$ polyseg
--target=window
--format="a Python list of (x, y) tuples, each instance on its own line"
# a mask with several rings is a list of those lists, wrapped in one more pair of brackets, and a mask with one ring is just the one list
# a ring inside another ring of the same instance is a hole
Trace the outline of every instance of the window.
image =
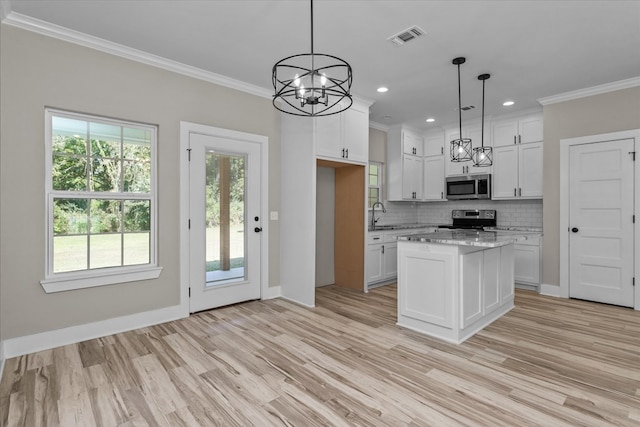
[(155, 165), (157, 128), (153, 126), (47, 109), (46, 113), (47, 219), (48, 238), (47, 245), (47, 277), (42, 283), (47, 292), (81, 288), (158, 277), (160, 271), (156, 264)]
[(371, 208), (376, 201), (381, 201), (382, 195), (382, 163), (378, 162), (369, 162), (368, 189), (368, 207)]

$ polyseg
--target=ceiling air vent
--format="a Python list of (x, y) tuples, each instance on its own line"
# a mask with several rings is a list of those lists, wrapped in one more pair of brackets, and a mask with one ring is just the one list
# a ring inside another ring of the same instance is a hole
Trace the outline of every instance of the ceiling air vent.
[(399, 46), (403, 45), (404, 43), (409, 42), (426, 34), (422, 29), (417, 26), (413, 26), (396, 34), (392, 36), (387, 39)]
[(461, 107), (462, 111), (467, 111), (475, 108), (475, 106), (473, 105), (467, 105), (469, 106), (465, 106)]

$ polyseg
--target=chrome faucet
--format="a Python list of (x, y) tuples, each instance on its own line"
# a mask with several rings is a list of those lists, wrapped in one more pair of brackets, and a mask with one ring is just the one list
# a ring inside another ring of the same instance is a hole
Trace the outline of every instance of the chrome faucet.
[(375, 230), (376, 222), (379, 220), (375, 218), (375, 209), (378, 204), (382, 207), (382, 212), (386, 214), (386, 209), (383, 203), (379, 201), (377, 201), (372, 205), (371, 222), (370, 228), (372, 231)]

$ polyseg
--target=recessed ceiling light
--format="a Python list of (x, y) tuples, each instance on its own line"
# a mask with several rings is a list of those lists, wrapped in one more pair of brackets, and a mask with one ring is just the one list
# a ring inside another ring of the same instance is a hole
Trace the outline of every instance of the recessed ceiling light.
[(514, 105), (514, 101), (512, 101), (508, 100), (510, 101), (505, 101), (503, 104), (503, 106), (510, 106)]
[(426, 121), (426, 122), (431, 123), (435, 121), (435, 119), (430, 117), (431, 118), (427, 118)]
[(377, 90), (377, 92), (382, 93), (384, 93), (388, 91), (388, 88), (386, 87), (379, 87)]

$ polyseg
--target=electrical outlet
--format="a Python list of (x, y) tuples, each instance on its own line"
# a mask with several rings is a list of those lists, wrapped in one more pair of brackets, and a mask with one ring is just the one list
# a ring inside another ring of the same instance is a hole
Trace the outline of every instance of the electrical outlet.
[(270, 220), (277, 221), (278, 219), (278, 211), (271, 211), (270, 214)]

